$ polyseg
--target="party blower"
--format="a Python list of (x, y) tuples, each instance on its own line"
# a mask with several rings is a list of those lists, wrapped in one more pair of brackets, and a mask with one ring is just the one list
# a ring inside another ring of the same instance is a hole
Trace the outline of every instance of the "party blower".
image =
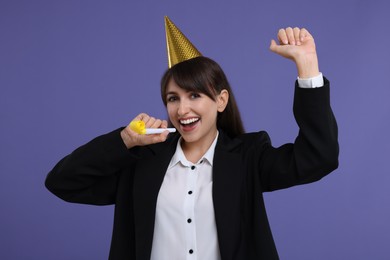
[(135, 120), (130, 123), (130, 129), (139, 134), (159, 134), (165, 131), (169, 131), (171, 133), (176, 132), (176, 129), (174, 128), (145, 128), (145, 122), (144, 122), (141, 120)]

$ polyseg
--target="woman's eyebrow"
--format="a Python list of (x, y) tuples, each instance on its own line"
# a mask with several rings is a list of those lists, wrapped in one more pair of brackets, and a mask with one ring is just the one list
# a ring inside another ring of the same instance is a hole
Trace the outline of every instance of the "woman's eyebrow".
[(177, 93), (173, 91), (169, 91), (171, 92), (167, 92), (165, 95), (165, 96), (172, 95), (177, 95)]

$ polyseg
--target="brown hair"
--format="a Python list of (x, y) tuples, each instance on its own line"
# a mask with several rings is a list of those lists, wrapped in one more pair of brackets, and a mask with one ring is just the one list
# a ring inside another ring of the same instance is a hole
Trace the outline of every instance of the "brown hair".
[(167, 85), (172, 78), (178, 86), (185, 90), (205, 94), (213, 100), (224, 89), (229, 92), (229, 98), (228, 103), (224, 111), (218, 114), (217, 119), (217, 128), (218, 128), (231, 137), (234, 137), (244, 133), (244, 129), (239, 111), (232, 90), (224, 72), (216, 62), (206, 57), (198, 57), (178, 63), (166, 71), (161, 80), (161, 95), (164, 105), (167, 106), (166, 97), (166, 93)]

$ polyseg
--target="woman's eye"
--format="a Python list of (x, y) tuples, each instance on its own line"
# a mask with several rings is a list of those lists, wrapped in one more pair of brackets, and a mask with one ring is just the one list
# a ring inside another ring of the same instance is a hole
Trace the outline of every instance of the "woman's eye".
[(200, 94), (196, 93), (192, 93), (191, 96), (192, 99), (199, 98), (200, 96)]
[(173, 102), (177, 100), (177, 97), (175, 96), (170, 96), (168, 97), (167, 98), (167, 102)]

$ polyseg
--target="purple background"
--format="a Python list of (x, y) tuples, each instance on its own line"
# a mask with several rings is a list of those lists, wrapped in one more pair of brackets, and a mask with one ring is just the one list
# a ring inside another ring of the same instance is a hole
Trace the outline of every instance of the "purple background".
[(51, 195), (44, 187), (45, 176), (57, 161), (77, 147), (94, 137), (126, 124), (140, 111), (165, 118), (165, 111), (159, 96), (159, 80), (167, 65), (163, 16), (168, 14), (204, 55), (212, 57), (223, 67), (234, 89), (248, 131), (267, 130), (276, 146), (292, 140), (298, 131), (291, 110), (294, 81), (297, 71), (292, 63), (268, 51), (269, 43), (280, 27), (293, 26), (307, 27), (315, 36), (320, 63), (320, 69), (331, 81), (332, 106), (339, 122), (340, 146), (340, 167), (334, 173), (317, 183), (265, 194), (270, 221), (281, 259), (389, 259), (390, 227), (390, 178), (389, 171), (390, 93), (389, 2), (385, 1), (270, 1), (188, 1), (100, 1), (29, 1), (1, 0), (0, 7), (0, 259), (107, 259), (110, 244), (113, 214), (113, 206), (99, 207), (66, 203)]

